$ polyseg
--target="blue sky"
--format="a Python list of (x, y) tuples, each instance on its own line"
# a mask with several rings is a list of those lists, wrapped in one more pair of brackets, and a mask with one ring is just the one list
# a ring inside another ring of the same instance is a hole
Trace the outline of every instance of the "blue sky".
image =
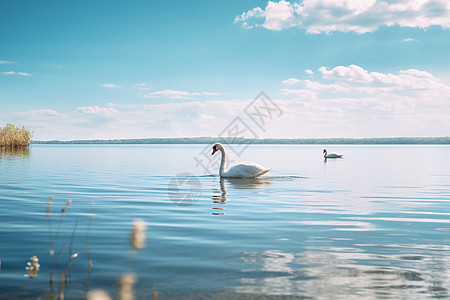
[(149, 137), (216, 136), (237, 116), (242, 115), (243, 110), (260, 91), (265, 91), (283, 111), (283, 115), (268, 122), (266, 130), (258, 133), (262, 137), (371, 137), (394, 136), (448, 136), (450, 131), (450, 55), (450, 4), (443, 0), (395, 1), (316, 0), (282, 1), (1, 1), (0, 6), (0, 127), (9, 122), (34, 130), (36, 139), (132, 138)]

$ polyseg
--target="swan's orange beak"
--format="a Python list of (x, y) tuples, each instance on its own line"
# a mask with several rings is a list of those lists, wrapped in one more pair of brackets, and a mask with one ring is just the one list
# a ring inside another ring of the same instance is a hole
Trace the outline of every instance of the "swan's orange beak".
[(213, 151), (211, 155), (212, 155), (217, 151), (216, 148), (213, 148)]

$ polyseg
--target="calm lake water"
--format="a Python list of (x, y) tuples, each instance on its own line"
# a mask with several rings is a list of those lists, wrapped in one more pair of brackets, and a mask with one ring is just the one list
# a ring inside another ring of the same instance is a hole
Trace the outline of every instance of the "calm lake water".
[[(67, 299), (84, 299), (87, 290), (104, 289), (115, 299), (120, 278), (125, 273), (134, 273), (137, 279), (134, 289), (137, 299), (172, 299), (278, 299), (375, 299), (411, 299), (450, 298), (450, 146), (346, 145), (327, 146), (327, 150), (344, 153), (344, 158), (325, 161), (322, 156), (323, 146), (252, 145), (239, 156), (230, 158), (237, 161), (251, 160), (273, 169), (262, 178), (255, 180), (222, 180), (206, 173), (194, 158), (210, 159), (198, 155), (207, 145), (34, 145), (28, 152), (16, 153), (2, 152), (0, 158), (0, 299), (42, 299), (63, 292)], [(143, 219), (147, 224), (145, 249), (136, 250), (129, 244), (134, 219)], [(39, 258), (40, 269), (36, 278), (25, 277), (27, 263), (34, 254)], [(50, 215), (46, 217), (49, 195), (53, 196)], [(69, 198), (72, 202), (62, 218), (61, 212)]]

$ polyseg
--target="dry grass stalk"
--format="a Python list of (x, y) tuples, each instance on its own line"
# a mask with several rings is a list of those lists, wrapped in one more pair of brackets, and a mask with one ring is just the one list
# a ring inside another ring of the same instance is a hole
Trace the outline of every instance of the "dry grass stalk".
[(72, 200), (68, 200), (68, 202), (67, 202), (65, 207), (63, 208), (61, 212), (61, 216), (64, 216), (65, 212), (67, 211), (69, 207), (72, 202)]
[(133, 222), (133, 231), (130, 238), (132, 246), (136, 249), (143, 249), (145, 246), (145, 239), (146, 241), (145, 231), (147, 227), (145, 221), (141, 219), (135, 219)]
[(51, 209), (51, 204), (53, 200), (53, 196), (50, 196), (49, 201), (47, 203), (47, 212), (46, 216), (49, 217), (50, 217)]
[(40, 266), (38, 262), (39, 262), (39, 259), (36, 257), (38, 256), (33, 256), (30, 258), (31, 262), (27, 262), (27, 266), (26, 269), (28, 272), (29, 273), (24, 275), (30, 278), (30, 279), (38, 275), (38, 273)]
[(102, 290), (92, 290), (94, 291), (90, 291), (87, 295), (87, 300), (112, 300), (108, 293)]
[(133, 286), (136, 280), (134, 275), (130, 273), (129, 273), (122, 275), (120, 282), (119, 294), (118, 295), (118, 300), (134, 300), (133, 290)]
[(2, 129), (0, 126), (0, 148), (22, 148), (29, 147), (32, 142), (32, 137), (33, 133), (23, 127), (21, 128), (8, 123)]

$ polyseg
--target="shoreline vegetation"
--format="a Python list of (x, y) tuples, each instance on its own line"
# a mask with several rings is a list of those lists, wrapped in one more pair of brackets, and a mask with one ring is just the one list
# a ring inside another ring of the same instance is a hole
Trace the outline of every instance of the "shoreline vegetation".
[(231, 137), (227, 138), (213, 137), (187, 137), (185, 138), (153, 138), (131, 139), (115, 139), (103, 140), (99, 139), (93, 140), (77, 140), (61, 141), (57, 140), (45, 141), (33, 141), (33, 144), (212, 144), (219, 142), (226, 144), (290, 144), (294, 145), (301, 144), (312, 145), (321, 144), (366, 144), (370, 145), (383, 144), (444, 144), (442, 145), (450, 144), (450, 137), (397, 137), (375, 138), (296, 138), (292, 139), (276, 138), (249, 139), (245, 138), (237, 138)]
[(23, 127), (21, 128), (9, 123), (2, 128), (0, 126), (0, 149), (16, 149), (27, 148), (31, 145), (33, 132), (28, 130)]

